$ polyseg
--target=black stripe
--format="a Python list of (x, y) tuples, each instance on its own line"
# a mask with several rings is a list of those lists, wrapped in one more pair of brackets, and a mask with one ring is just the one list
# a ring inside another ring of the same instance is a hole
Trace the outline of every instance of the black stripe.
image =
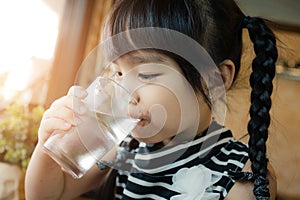
[[(155, 184), (151, 187), (140, 185), (127, 179), (127, 176), (118, 174), (118, 182), (126, 184), (126, 190), (133, 193), (142, 195), (147, 194), (153, 194), (168, 199), (172, 196), (177, 194), (179, 194), (164, 187), (155, 185), (156, 183), (161, 182), (172, 185), (172, 176), (179, 170), (185, 167), (191, 168), (191, 167), (202, 164), (211, 170), (214, 171), (225, 173), (222, 177), (214, 186), (220, 186), (222, 191), (213, 190), (220, 194), (222, 199), (224, 198), (222, 192), (224, 191), (228, 192), (232, 188), (234, 181), (225, 174), (230, 170), (233, 171), (241, 171), (241, 168), (234, 164), (230, 163), (225, 166), (219, 165), (210, 159), (214, 156), (219, 160), (225, 162), (232, 160), (245, 164), (248, 159), (248, 156), (237, 154), (232, 152), (228, 155), (224, 154), (221, 150), (223, 148), (230, 152), (233, 149), (240, 152), (248, 152), (247, 146), (239, 142), (228, 140), (230, 141), (215, 146), (203, 157), (198, 157), (190, 161), (187, 161), (181, 165), (168, 170), (163, 170), (153, 174), (141, 173), (132, 173), (137, 171), (136, 169), (130, 170), (130, 176), (140, 180)], [(186, 159), (204, 149), (209, 148), (217, 142), (226, 138), (231, 139), (233, 134), (228, 130), (214, 136), (209, 137), (205, 141), (182, 150), (175, 150), (167, 155), (147, 160), (134, 160), (138, 167), (142, 169), (151, 169), (159, 167), (163, 165), (172, 163)], [(163, 147), (161, 143), (157, 144), (147, 145), (143, 148), (139, 147), (135, 149), (126, 147), (130, 142), (122, 143), (124, 149), (131, 151), (130, 155), (126, 158), (122, 158), (123, 162), (133, 161), (133, 150), (136, 154), (141, 154), (145, 153), (147, 156), (152, 153), (162, 152), (173, 147)], [(193, 140), (195, 141), (201, 140), (204, 136), (222, 128), (219, 124), (213, 123), (208, 132), (206, 132)], [(122, 195), (124, 200), (133, 199), (123, 194), (125, 188), (119, 187), (116, 188), (116, 193)], [(126, 167), (130, 166), (130, 164), (126, 163)], [(136, 141), (132, 146), (136, 146)]]
[(131, 176), (138, 179), (149, 182), (154, 183), (154, 186), (146, 186), (140, 185), (129, 180), (126, 186), (126, 189), (131, 192), (137, 194), (143, 195), (144, 194), (154, 194), (162, 197), (168, 199), (172, 196), (177, 194), (179, 193), (170, 190), (164, 187), (160, 186), (155, 186), (155, 183), (158, 182), (162, 182), (172, 184), (172, 177), (163, 176), (159, 177), (155, 177), (148, 175), (140, 173), (135, 173)]
[[(151, 169), (156, 168), (167, 165), (167, 164), (174, 163), (178, 161), (183, 160), (197, 153), (202, 150), (204, 150), (204, 147), (202, 147), (202, 143), (203, 144), (207, 147), (205, 148), (210, 148), (212, 145), (221, 140), (228, 137), (231, 137), (232, 135), (230, 131), (226, 131), (226, 132), (218, 134), (208, 138), (205, 142), (202, 142), (181, 150), (175, 150), (171, 153), (160, 157), (147, 160), (145, 160), (135, 159), (135, 164), (136, 164), (138, 168), (148, 170), (146, 169)], [(214, 155), (221, 150), (219, 149), (224, 146), (222, 145), (222, 146), (218, 145), (211, 150), (210, 151), (205, 157), (199, 159), (199, 160), (198, 164), (202, 163), (213, 155)], [(157, 153), (162, 152), (175, 147), (168, 147), (160, 151), (154, 152)], [(142, 152), (148, 152), (146, 155), (152, 155), (146, 149), (146, 148), (147, 147), (143, 148)], [(204, 137), (202, 136), (195, 140), (195, 142), (200, 140)], [(164, 172), (167, 173), (171, 173), (169, 172)]]

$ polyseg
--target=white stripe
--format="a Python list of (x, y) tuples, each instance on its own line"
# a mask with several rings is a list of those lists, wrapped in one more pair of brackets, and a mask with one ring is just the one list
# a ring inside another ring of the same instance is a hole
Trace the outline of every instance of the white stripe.
[(131, 173), (129, 171), (125, 170), (118, 170), (118, 174), (121, 175), (127, 176)]
[(128, 136), (126, 137), (125, 137), (123, 141), (126, 142), (130, 142), (132, 139), (133, 138)]
[(194, 145), (198, 144), (218, 134), (225, 132), (229, 130), (228, 128), (221, 128), (197, 140), (189, 142), (185, 144), (181, 144), (174, 147), (161, 152), (146, 154), (137, 154), (135, 157), (135, 159), (143, 160), (147, 160), (161, 157), (167, 155), (168, 155), (176, 151), (187, 148)]
[(172, 186), (169, 184), (162, 182), (150, 182), (146, 181), (130, 176), (129, 176), (128, 180), (134, 183), (139, 185), (148, 187), (159, 186), (166, 188), (170, 190), (174, 190)]
[(240, 162), (235, 160), (231, 160), (231, 159), (225, 162), (223, 161), (218, 160), (215, 156), (214, 156), (210, 159), (218, 165), (226, 166), (227, 165), (230, 163), (235, 165), (241, 168), (245, 167), (244, 166), (244, 164)]
[(217, 191), (222, 192), (222, 194), (224, 197), (228, 194), (227, 193), (226, 189), (221, 186), (217, 186), (213, 188), (213, 189)]
[(238, 151), (234, 149), (233, 149), (229, 151), (227, 149), (223, 148), (221, 150), (224, 154), (228, 155), (232, 153), (239, 155), (249, 156), (248, 155), (248, 153), (244, 151)]
[(115, 194), (115, 198), (122, 199), (122, 195), (118, 194)]
[(132, 198), (136, 199), (140, 199), (151, 198), (157, 200), (166, 200), (166, 199), (157, 195), (153, 194), (149, 194), (143, 195), (135, 194), (125, 189), (124, 192), (124, 194)]
[(125, 163), (127, 164), (131, 164), (132, 165), (134, 161), (134, 159), (126, 159)]
[(185, 159), (180, 160), (174, 163), (171, 163), (167, 165), (162, 166), (157, 168), (149, 169), (142, 169), (138, 167), (134, 162), (133, 167), (141, 171), (148, 173), (155, 173), (168, 170), (169, 169), (175, 168), (175, 167), (183, 165), (188, 162), (200, 156), (204, 153), (210, 150), (216, 146), (220, 144), (226, 143), (232, 138), (225, 138), (221, 140), (213, 145), (209, 146), (209, 147), (203, 150), (198, 152), (199, 153), (194, 154), (189, 157)]
[(119, 187), (125, 188), (126, 186), (126, 184), (125, 183), (121, 183), (116, 181), (116, 186)]

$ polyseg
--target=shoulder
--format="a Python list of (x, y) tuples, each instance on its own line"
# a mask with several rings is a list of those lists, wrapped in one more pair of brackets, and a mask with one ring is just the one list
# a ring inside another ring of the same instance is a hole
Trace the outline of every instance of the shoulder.
[[(253, 183), (249, 181), (239, 181), (241, 182), (236, 182), (230, 190), (225, 198), (225, 200), (231, 200), (240, 199), (241, 196), (243, 196), (243, 199), (250, 200), (254, 200), (256, 199), (253, 193)], [(276, 179), (275, 173), (270, 163), (269, 162), (268, 168), (269, 172), (267, 176), (267, 177), (270, 183), (269, 184), (269, 188), (271, 196), (270, 200), (274, 200), (276, 196), (276, 192), (277, 188)], [(248, 160), (244, 167), (242, 171), (246, 171), (251, 172), (251, 164), (250, 160)]]

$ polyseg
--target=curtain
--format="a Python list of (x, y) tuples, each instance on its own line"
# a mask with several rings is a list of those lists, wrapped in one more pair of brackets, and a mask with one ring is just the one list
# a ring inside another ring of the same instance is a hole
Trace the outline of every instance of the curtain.
[(70, 86), (76, 84), (85, 87), (96, 74), (94, 71), (96, 69), (86, 68), (82, 67), (83, 61), (91, 51), (99, 42), (101, 35), (101, 30), (106, 16), (112, 4), (113, 0), (68, 0), (66, 3), (58, 39), (52, 68), (50, 73), (50, 77), (45, 105), (47, 107), (56, 99), (66, 94)]

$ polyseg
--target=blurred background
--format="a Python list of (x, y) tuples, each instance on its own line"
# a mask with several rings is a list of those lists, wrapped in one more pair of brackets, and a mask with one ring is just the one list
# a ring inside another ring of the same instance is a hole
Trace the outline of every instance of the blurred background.
[[(99, 43), (104, 20), (114, 0), (2, 0), (0, 4), (0, 170), (0, 186), (3, 190), (1, 199), (24, 199), (23, 183), (27, 165), (36, 141), (39, 122), (44, 111), (58, 97), (65, 95), (71, 85), (78, 84), (85, 86), (97, 75), (97, 67), (85, 69), (80, 68), (84, 59)], [(300, 0), (237, 0), (243, 11), (249, 16), (260, 16), (276, 23), (270, 24), (277, 36), (279, 49), (279, 59), (277, 65), (277, 75), (274, 81), (273, 107), (271, 111), (272, 122), (268, 144), (269, 148), (268, 155), (276, 173), (278, 184), (278, 199), (300, 199), (300, 173), (297, 168), (300, 163), (300, 75)], [(243, 62), (244, 69), (238, 80), (240, 84), (233, 87), (228, 93), (228, 115), (226, 123), (233, 131), (238, 139), (247, 133), (246, 125), (248, 120), (249, 100), (250, 91), (248, 85), (249, 67), (254, 54), (246, 32), (245, 31)], [(13, 166), (17, 173), (2, 173), (2, 169), (9, 170), (8, 166)], [(247, 142), (248, 137), (241, 139)]]

